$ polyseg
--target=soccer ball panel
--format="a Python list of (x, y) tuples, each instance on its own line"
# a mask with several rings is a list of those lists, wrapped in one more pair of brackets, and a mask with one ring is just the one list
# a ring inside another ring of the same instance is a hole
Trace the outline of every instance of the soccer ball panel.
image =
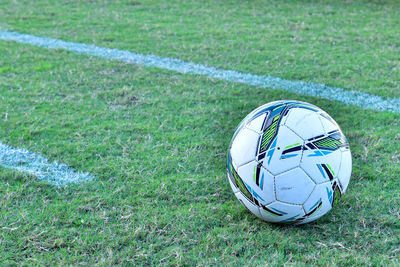
[(253, 161), (240, 167), (239, 167), (237, 172), (242, 179), (246, 186), (249, 191), (256, 200), (262, 205), (267, 205), (275, 200), (274, 193), (274, 177), (268, 172), (256, 161)]
[(271, 222), (288, 223), (293, 222), (298, 218), (304, 216), (304, 212), (302, 206), (300, 205), (293, 205), (277, 201), (269, 205), (261, 207), (260, 208), (259, 212), (263, 219)]
[(338, 175), (340, 167), (342, 160), (342, 153), (340, 150), (332, 151), (321, 151), (317, 149), (313, 150), (309, 149), (303, 152), (302, 162), (301, 162), (300, 166), (310, 177), (317, 184), (324, 183), (333, 180)]
[(281, 173), (290, 169), (298, 166), (301, 160), (303, 140), (292, 131), (285, 126), (282, 126), (278, 128), (279, 134), (273, 140), (271, 145), (266, 152), (265, 157), (263, 161), (263, 166), (274, 175)]
[(341, 167), (338, 173), (338, 178), (342, 191), (343, 194), (347, 189), (351, 175), (352, 169), (352, 159), (350, 150), (345, 148), (342, 148), (342, 162)]
[(232, 143), (230, 151), (231, 152), (231, 156), (234, 162), (239, 166), (249, 162), (255, 159), (259, 135), (251, 130), (244, 128), (242, 128), (237, 134), (235, 138)]
[(296, 168), (289, 171), (279, 175), (275, 177), (276, 195), (277, 200), (288, 203), (295, 204), (303, 204), (304, 202), (309, 196), (313, 190), (315, 185), (305, 172), (299, 168)]
[(240, 192), (235, 193), (235, 196), (240, 200), (238, 201), (242, 202), (245, 207), (251, 212), (255, 215), (260, 218), (262, 218), (260, 214), (259, 207), (251, 202), (239, 191)]
[(266, 114), (264, 113), (251, 120), (251, 121), (246, 124), (246, 128), (250, 129), (256, 132), (261, 133), (262, 131), (263, 124), (266, 116)]
[(302, 108), (292, 108), (289, 112), (285, 125), (287, 126), (303, 139), (307, 140), (316, 136), (324, 134), (325, 132), (323, 128), (318, 114), (314, 111), (308, 109)]
[(316, 185), (313, 191), (310, 196), (303, 205), (306, 214), (303, 219), (298, 223), (301, 224), (310, 222), (319, 218), (328, 212), (332, 207), (332, 205), (329, 199), (329, 195), (330, 189), (332, 186), (330, 182), (322, 184)]
[(329, 133), (331, 132), (339, 129), (335, 122), (325, 113), (321, 113), (321, 116), (320, 114), (319, 118), (325, 131), (325, 133)]

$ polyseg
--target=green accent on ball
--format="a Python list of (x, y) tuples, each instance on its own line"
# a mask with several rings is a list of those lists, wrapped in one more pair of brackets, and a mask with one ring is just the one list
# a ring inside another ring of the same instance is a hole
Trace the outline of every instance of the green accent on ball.
[(272, 213), (264, 209), (264, 211), (270, 215), (274, 216), (275, 217), (279, 217), (279, 215)]
[(332, 173), (334, 176), (335, 174), (333, 170), (329, 164), (326, 164)]
[(329, 137), (326, 138), (318, 141), (316, 143), (318, 146), (332, 148), (336, 148), (340, 146), (345, 143), (341, 140), (337, 140), (333, 138)]
[(314, 212), (314, 213), (318, 211), (322, 208), (322, 205)]
[[(273, 137), (277, 130), (278, 122), (278, 120), (274, 120), (274, 121), (267, 129), (264, 133), (263, 136), (262, 140), (261, 149), (262, 150), (266, 149), (267, 146)], [(277, 118), (279, 116), (278, 114)]]
[(286, 149), (294, 147), (300, 145), (300, 143), (295, 143), (297, 144), (293, 144), (285, 147), (284, 149)]
[(316, 107), (313, 107), (313, 106), (300, 103), (296, 103), (295, 106), (296, 107), (303, 107), (307, 108), (316, 109)]
[(235, 179), (237, 185), (240, 191), (250, 200), (252, 200), (252, 196), (251, 194), (245, 186), (243, 182), (231, 164), (231, 171)]
[(339, 186), (337, 186), (334, 191), (335, 195), (334, 200), (332, 204), (332, 207), (338, 204), (339, 201), (342, 195), (342, 194), (339, 188), (337, 187)]
[(281, 105), (280, 105), (273, 109), (272, 111), (274, 111), (278, 109), (283, 107), (285, 104)]

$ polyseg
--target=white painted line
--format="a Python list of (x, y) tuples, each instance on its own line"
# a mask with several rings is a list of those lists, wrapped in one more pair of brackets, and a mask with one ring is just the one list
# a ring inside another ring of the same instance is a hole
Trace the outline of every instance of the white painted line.
[(64, 49), (72, 52), (110, 59), (118, 60), (124, 62), (170, 70), (190, 74), (196, 74), (232, 82), (236, 82), (266, 88), (283, 90), (309, 96), (314, 96), (337, 101), (350, 105), (355, 105), (363, 108), (367, 108), (380, 111), (388, 111), (400, 114), (400, 99), (396, 98), (389, 98), (385, 99), (379, 96), (369, 94), (351, 90), (346, 90), (321, 84), (317, 84), (299, 81), (294, 81), (282, 79), (277, 77), (256, 75), (248, 73), (243, 73), (232, 70), (224, 70), (171, 58), (167, 58), (151, 55), (145, 55), (117, 49), (104, 48), (92, 45), (64, 41), (50, 38), (46, 38), (14, 32), (2, 31), (0, 34), (0, 39), (9, 40), (41, 47), (57, 49)]
[(341, 102), (345, 104), (357, 106), (363, 108), (367, 108), (379, 111), (387, 111), (400, 114), (400, 98), (387, 98), (351, 90), (345, 90), (341, 88), (332, 87), (321, 84), (317, 84), (299, 81), (293, 81), (267, 75), (265, 76), (239, 72), (232, 70), (224, 70), (171, 58), (167, 58), (151, 55), (145, 55), (117, 49), (104, 48), (92, 45), (64, 41), (56, 39), (39, 37), (31, 35), (14, 32), (4, 31), (0, 31), (0, 39), (14, 41), (46, 48), (63, 49), (76, 53), (117, 60), (124, 62), (170, 70), (182, 73), (203, 75), (212, 78), (220, 79), (225, 81), (241, 83), (264, 88), (283, 90), (309, 96), (313, 96)]
[(12, 169), (30, 174), (35, 176), (42, 180), (46, 181), (51, 184), (57, 186), (64, 186), (90, 180), (93, 178), (89, 173), (77, 172), (65, 165), (54, 162), (50, 162), (42, 156), (28, 151), (27, 149), (12, 148), (0, 142), (0, 165), (6, 168)]

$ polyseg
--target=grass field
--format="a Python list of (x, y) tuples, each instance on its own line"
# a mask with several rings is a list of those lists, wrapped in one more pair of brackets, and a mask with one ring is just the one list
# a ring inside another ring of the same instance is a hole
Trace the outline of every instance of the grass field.
[[(39, 153), (47, 158), (65, 163), (77, 170), (89, 172), (95, 177), (93, 181), (60, 188), (23, 173), (0, 168), (0, 265), (116, 265), (210, 265), (400, 265), (400, 115), (343, 105), (337, 102), (275, 90), (271, 90), (152, 68), (0, 40), (0, 142)], [(265, 75), (269, 74), (287, 79), (308, 81), (365, 92), (385, 97), (400, 97), (400, 1), (206, 1), (16, 1), (2, 0), (0, 4), (0, 30), (14, 31), (148, 54), (171, 57), (222, 68)], [(226, 152), (235, 127), (246, 114), (261, 104), (278, 99), (293, 99), (310, 102), (324, 109), (339, 123), (351, 145), (353, 157), (353, 173), (348, 190), (340, 202), (329, 214), (313, 223), (298, 227), (268, 224), (256, 218), (237, 201), (228, 184), (225, 170)]]

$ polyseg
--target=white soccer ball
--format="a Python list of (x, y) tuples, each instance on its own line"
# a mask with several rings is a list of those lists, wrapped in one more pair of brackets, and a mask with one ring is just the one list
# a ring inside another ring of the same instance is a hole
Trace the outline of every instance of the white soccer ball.
[(313, 221), (327, 213), (340, 198), (347, 188), (350, 179), (352, 167), (352, 159), (349, 144), (338, 125), (326, 112), (315, 106), (304, 102), (284, 100), (266, 104), (252, 111), (238, 126), (233, 137), (229, 148), (227, 165), (229, 182), (235, 195), (244, 206), (261, 219), (271, 222), (301, 224)]

